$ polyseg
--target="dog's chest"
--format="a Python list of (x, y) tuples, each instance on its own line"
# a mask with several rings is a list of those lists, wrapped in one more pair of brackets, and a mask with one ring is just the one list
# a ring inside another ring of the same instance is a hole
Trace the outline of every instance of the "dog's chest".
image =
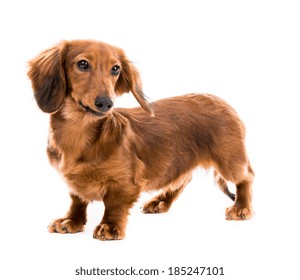
[(100, 167), (102, 162), (93, 163), (89, 162), (81, 161), (82, 153), (76, 153), (71, 150), (63, 151), (57, 144), (50, 135), (49, 139), (47, 151), (49, 160), (51, 164), (65, 180), (71, 192), (76, 194), (85, 200), (89, 201), (98, 200), (102, 200), (110, 181), (110, 178), (104, 174)]
[(70, 162), (65, 160), (63, 156), (58, 167), (58, 172), (62, 175), (68, 186), (71, 192), (76, 194), (86, 201), (91, 201), (95, 200), (99, 201), (103, 200), (103, 198), (110, 184), (110, 179), (102, 173), (97, 166), (89, 165), (81, 163)]

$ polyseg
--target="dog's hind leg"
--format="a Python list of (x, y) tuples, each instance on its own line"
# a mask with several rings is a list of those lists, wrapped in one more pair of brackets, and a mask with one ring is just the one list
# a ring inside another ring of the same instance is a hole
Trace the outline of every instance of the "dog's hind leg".
[(254, 211), (252, 207), (252, 184), (254, 176), (254, 173), (249, 163), (248, 162), (243, 165), (236, 165), (232, 162), (231, 169), (224, 170), (220, 170), (220, 172), (224, 178), (235, 183), (236, 187), (236, 195), (235, 200), (233, 206), (226, 208), (226, 220), (242, 220), (251, 219), (254, 214)]
[(166, 186), (163, 191), (146, 203), (144, 205), (142, 208), (143, 213), (162, 213), (167, 212), (170, 208), (172, 204), (178, 197), (181, 193), (185, 187), (190, 181), (192, 177), (192, 176), (191, 172), (188, 172), (182, 176), (178, 179)]

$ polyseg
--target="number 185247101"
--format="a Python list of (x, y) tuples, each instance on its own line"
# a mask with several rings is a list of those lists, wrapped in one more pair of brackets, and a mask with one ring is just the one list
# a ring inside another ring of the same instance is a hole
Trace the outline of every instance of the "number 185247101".
[(168, 270), (168, 274), (171, 275), (182, 275), (180, 276), (189, 275), (204, 275), (202, 276), (209, 275), (225, 275), (224, 272), (224, 268), (222, 267), (169, 267)]

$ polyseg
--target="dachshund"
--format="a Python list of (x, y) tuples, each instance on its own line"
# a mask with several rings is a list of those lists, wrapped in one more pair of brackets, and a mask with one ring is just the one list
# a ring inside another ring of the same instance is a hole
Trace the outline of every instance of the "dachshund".
[[(115, 240), (124, 238), (129, 211), (143, 191), (162, 190), (141, 208), (144, 213), (166, 213), (192, 178), (192, 171), (198, 166), (208, 169), (213, 168), (216, 182), (222, 191), (234, 201), (234, 205), (226, 209), (225, 217), (229, 220), (243, 220), (250, 219), (254, 213), (252, 206), (252, 186), (254, 175), (245, 148), (245, 127), (234, 109), (220, 98), (209, 94), (191, 94), (163, 99), (149, 103), (143, 93), (140, 76), (134, 64), (129, 61), (123, 50), (105, 43), (91, 40), (60, 41), (56, 46), (44, 51), (28, 63), (28, 77), (30, 78), (36, 102), (42, 111), (50, 114), (50, 125), (47, 152), (50, 163), (62, 174), (69, 187), (71, 205), (65, 216), (50, 223), (47, 230), (52, 233), (74, 233), (83, 231), (87, 220), (87, 205), (93, 201), (103, 201), (105, 208), (102, 220), (94, 230), (93, 237), (100, 240)], [(114, 108), (115, 98), (130, 91), (137, 100), (141, 107), (131, 108)], [(231, 193), (228, 188), (228, 181), (236, 185), (236, 194)]]

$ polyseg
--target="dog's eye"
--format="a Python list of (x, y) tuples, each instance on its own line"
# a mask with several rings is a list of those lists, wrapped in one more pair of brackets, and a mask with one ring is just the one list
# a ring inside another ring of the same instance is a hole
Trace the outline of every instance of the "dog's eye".
[(120, 70), (120, 66), (118, 65), (116, 65), (112, 67), (111, 71), (111, 75), (113, 76), (117, 76), (119, 74)]
[(78, 70), (85, 71), (89, 69), (89, 63), (85, 60), (81, 60), (77, 62), (77, 67), (80, 69)]

